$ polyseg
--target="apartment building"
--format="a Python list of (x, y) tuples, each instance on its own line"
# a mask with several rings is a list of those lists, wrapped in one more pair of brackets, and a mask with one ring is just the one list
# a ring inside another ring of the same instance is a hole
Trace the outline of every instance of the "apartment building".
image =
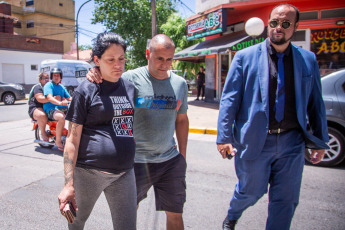
[(19, 35), (38, 38), (58, 40), (63, 41), (64, 45), (64, 53), (70, 50), (71, 45), (75, 40), (75, 22), (74, 18), (75, 14), (75, 4), (74, 0), (6, 0), (11, 6), (11, 10), (12, 16), (18, 18), (18, 20), (14, 25), (14, 33)]

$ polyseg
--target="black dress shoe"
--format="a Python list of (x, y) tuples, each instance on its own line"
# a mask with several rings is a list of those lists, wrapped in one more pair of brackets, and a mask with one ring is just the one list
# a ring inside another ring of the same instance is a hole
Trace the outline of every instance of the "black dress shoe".
[(222, 229), (225, 230), (235, 230), (235, 225), (237, 224), (237, 220), (229, 220), (228, 216), (226, 216), (225, 220), (224, 218)]

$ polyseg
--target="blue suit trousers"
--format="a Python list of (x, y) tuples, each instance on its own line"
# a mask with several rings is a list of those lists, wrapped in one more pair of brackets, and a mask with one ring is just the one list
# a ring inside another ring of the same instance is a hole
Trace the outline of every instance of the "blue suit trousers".
[(266, 230), (289, 230), (292, 218), (299, 201), (300, 190), (304, 163), (304, 157), (305, 145), (303, 136), (301, 132), (297, 130), (293, 130), (279, 134), (268, 134), (264, 147), (258, 158), (254, 160), (244, 160), (240, 158), (240, 154), (235, 156), (235, 163), (236, 173), (239, 180), (235, 188), (228, 212), (229, 220), (238, 220), (241, 216), (244, 210), (250, 206), (254, 205), (267, 191), (269, 185), (269, 193), (268, 216), (266, 226)]

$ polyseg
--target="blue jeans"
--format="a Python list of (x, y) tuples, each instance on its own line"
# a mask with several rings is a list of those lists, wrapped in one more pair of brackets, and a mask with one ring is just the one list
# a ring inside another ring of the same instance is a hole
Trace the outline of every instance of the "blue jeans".
[(264, 147), (258, 158), (254, 160), (246, 160), (240, 159), (239, 155), (236, 155), (235, 162), (236, 173), (239, 180), (235, 188), (228, 212), (229, 220), (238, 220), (241, 216), (244, 210), (250, 206), (254, 205), (266, 192), (269, 184), (269, 195), (268, 216), (266, 226), (266, 230), (289, 230), (292, 218), (299, 201), (300, 190), (304, 163), (304, 153), (305, 145), (302, 133), (297, 130), (293, 130), (279, 134), (268, 134)]

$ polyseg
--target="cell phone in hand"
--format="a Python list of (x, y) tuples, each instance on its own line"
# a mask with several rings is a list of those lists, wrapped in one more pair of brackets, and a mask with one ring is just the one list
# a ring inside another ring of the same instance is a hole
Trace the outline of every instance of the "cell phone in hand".
[[(230, 161), (233, 157), (228, 150), (226, 153), (226, 156)], [(237, 153), (237, 149), (235, 148), (233, 148), (233, 152), (236, 154)]]
[(76, 211), (73, 206), (71, 202), (68, 202), (65, 206), (63, 210), (64, 215), (68, 222), (68, 223), (73, 224), (74, 220), (76, 216)]

